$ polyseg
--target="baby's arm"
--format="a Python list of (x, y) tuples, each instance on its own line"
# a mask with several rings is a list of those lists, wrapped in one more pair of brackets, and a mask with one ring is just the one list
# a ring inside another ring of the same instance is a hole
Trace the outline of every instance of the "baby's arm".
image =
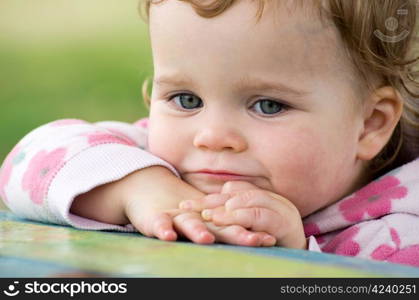
[(167, 163), (145, 151), (147, 138), (147, 132), (145, 128), (121, 122), (104, 122), (93, 124), (79, 120), (59, 120), (42, 126), (27, 134), (15, 147), (3, 163), (0, 173), (0, 195), (8, 207), (17, 214), (30, 219), (61, 224), (66, 224), (85, 229), (114, 229), (126, 231), (133, 231), (132, 226), (122, 226), (89, 219), (70, 213), (70, 207), (75, 197), (90, 191), (99, 186), (119, 180), (136, 171), (152, 166), (163, 166), (172, 172), (173, 176), (177, 176), (176, 170)]
[[(40, 221), (69, 225), (85, 229), (112, 229), (132, 232), (135, 228), (148, 235), (170, 240), (177, 238), (171, 226), (171, 216), (163, 215), (166, 211), (177, 208), (179, 201), (204, 195), (185, 183), (177, 175), (176, 170), (167, 163), (144, 150), (147, 146), (147, 129), (144, 121), (135, 125), (119, 122), (102, 122), (93, 124), (80, 120), (57, 120), (37, 128), (25, 136), (15, 147), (4, 162), (0, 174), (0, 195), (8, 207), (19, 216)], [(212, 242), (214, 239), (199, 216), (196, 214), (189, 217), (187, 224), (195, 223), (192, 231), (189, 226), (179, 226), (184, 230), (185, 236), (196, 242)], [(159, 220), (159, 226), (152, 228), (153, 218)], [(163, 216), (155, 218), (159, 212)]]
[(175, 216), (182, 215), (181, 211), (177, 209), (179, 202), (185, 199), (195, 199), (205, 195), (183, 181), (166, 168), (159, 166), (152, 166), (132, 173), (117, 181), (100, 186), (79, 196), (75, 199), (71, 208), (71, 212), (77, 215), (106, 223), (117, 224), (126, 224), (130, 223), (142, 233), (147, 236), (154, 237), (164, 240), (177, 240), (177, 234), (174, 227), (184, 236), (196, 243), (214, 243), (214, 237), (209, 231), (198, 214), (189, 213), (183, 220), (178, 220)]

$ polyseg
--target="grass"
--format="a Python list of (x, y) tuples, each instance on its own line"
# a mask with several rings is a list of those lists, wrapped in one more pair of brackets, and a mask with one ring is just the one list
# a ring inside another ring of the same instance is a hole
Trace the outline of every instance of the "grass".
[(0, 159), (1, 162), (14, 145), (27, 133), (38, 126), (56, 119), (65, 118), (79, 118), (92, 122), (103, 120), (115, 120), (132, 122), (147, 115), (141, 96), (141, 84), (145, 77), (152, 75), (151, 55), (146, 26), (137, 13), (137, 0), (106, 0), (71, 0), (41, 0), (34, 2), (19, 0), (2, 0), (0, 7)]

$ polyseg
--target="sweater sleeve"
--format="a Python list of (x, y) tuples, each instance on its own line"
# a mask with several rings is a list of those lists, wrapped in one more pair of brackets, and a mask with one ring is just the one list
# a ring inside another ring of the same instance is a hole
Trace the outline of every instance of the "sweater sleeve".
[(394, 213), (382, 217), (379, 219), (365, 221), (349, 227), (337, 234), (322, 246), (322, 251), (332, 253), (389, 262), (409, 265), (419, 267), (419, 237), (416, 228), (419, 228), (419, 216), (407, 213)]
[(0, 195), (4, 202), (18, 216), (38, 221), (72, 226), (84, 229), (134, 231), (131, 225), (121, 226), (103, 223), (81, 217), (70, 213), (71, 205), (76, 196), (87, 192), (101, 185), (118, 180), (135, 171), (151, 166), (164, 166), (178, 176), (176, 170), (165, 161), (147, 152), (147, 119), (141, 120), (133, 124), (111, 121), (95, 123), (90, 123), (80, 120), (66, 119), (52, 122), (35, 129), (26, 135), (13, 149), (6, 158), (0, 170)]

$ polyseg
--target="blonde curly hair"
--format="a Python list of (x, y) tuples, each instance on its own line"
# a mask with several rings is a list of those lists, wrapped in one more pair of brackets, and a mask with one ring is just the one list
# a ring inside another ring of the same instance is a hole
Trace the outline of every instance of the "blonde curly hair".
[[(418, 34), (417, 11), (419, 4), (416, 0), (316, 0), (308, 1), (294, 0), (294, 4), (303, 5), (309, 4), (316, 9), (323, 20), (331, 21), (338, 31), (349, 56), (358, 74), (367, 87), (366, 91), (371, 91), (380, 86), (391, 86), (397, 90), (403, 98), (404, 108), (402, 116), (395, 129), (391, 138), (387, 144), (371, 162), (369, 166), (373, 176), (377, 177), (392, 169), (419, 157), (419, 59)], [(206, 18), (211, 18), (221, 14), (239, 0), (173, 0), (188, 2), (199, 15)], [(140, 11), (143, 17), (148, 21), (150, 5), (167, 0), (140, 0)], [(258, 8), (255, 14), (257, 20), (263, 17), (263, 13), (267, 3), (273, 0), (252, 0), (257, 2)], [(143, 85), (143, 96), (146, 102), (149, 103), (149, 97), (147, 93), (148, 82), (146, 80)], [(394, 30), (402, 28), (402, 35), (394, 35)]]

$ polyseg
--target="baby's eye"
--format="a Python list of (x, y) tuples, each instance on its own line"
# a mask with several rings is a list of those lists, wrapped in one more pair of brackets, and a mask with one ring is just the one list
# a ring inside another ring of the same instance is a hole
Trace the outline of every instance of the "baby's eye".
[(201, 99), (195, 95), (183, 93), (184, 94), (178, 94), (171, 97), (170, 96), (170, 100), (174, 101), (177, 106), (183, 108), (181, 109), (190, 110), (202, 107), (203, 103)]
[(278, 113), (285, 109), (286, 109), (286, 105), (283, 104), (273, 100), (265, 99), (264, 100), (260, 100), (256, 102), (252, 105), (252, 107), (257, 113), (265, 115), (273, 115)]

